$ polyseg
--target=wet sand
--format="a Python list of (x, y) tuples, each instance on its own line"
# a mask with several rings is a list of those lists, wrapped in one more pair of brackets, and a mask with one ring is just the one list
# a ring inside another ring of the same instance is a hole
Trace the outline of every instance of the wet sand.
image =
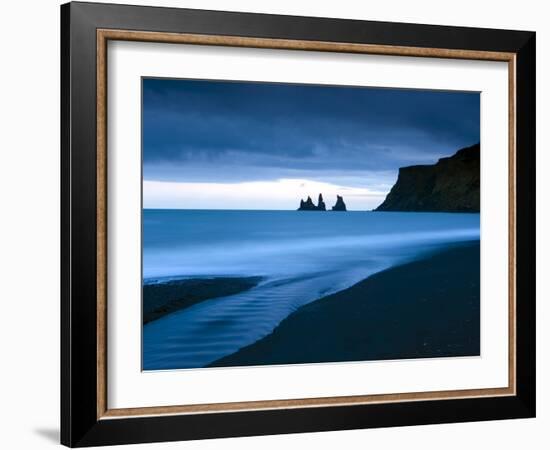
[(391, 268), (373, 275), (349, 288), (305, 305), (289, 316), (268, 336), (210, 364), (217, 367), (262, 365), (400, 359), (438, 357), (475, 356), (480, 354), (480, 253), (479, 240), (462, 244), (458, 244), (424, 259)]
[(173, 280), (161, 283), (147, 284), (143, 286), (143, 325), (171, 313), (209, 299), (234, 295), (252, 288), (258, 284), (262, 279), (262, 277), (218, 277), (214, 278), (197, 278), (191, 279)]

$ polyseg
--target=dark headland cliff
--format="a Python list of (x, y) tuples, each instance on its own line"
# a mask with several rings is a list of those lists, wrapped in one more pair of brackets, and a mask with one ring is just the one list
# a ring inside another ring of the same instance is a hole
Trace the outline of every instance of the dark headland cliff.
[(397, 181), (382, 204), (375, 209), (375, 211), (409, 211), (432, 212), (480, 212), (480, 144), (458, 150), (453, 156), (439, 159), (435, 165), (419, 165), (400, 168)]

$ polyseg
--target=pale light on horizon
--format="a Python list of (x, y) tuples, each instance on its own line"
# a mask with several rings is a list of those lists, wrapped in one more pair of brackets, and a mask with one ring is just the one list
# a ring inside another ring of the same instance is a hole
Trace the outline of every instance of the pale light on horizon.
[(348, 210), (371, 210), (383, 202), (387, 193), (362, 187), (351, 187), (304, 179), (292, 179), (284, 178), (270, 181), (257, 181), (234, 183), (174, 182), (143, 180), (143, 208), (148, 209), (204, 209), (277, 210), (294, 210), (298, 208), (301, 199), (305, 199), (309, 196), (317, 203), (318, 194), (322, 194), (328, 210), (335, 204), (337, 195), (343, 196)]

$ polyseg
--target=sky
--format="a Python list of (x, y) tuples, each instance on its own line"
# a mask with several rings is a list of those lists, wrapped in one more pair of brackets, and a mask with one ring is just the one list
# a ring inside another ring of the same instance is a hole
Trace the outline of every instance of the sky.
[(466, 92), (249, 82), (144, 78), (142, 89), (143, 200), (144, 208), (218, 209), (297, 209), (301, 198), (312, 197), (315, 201), (321, 192), (329, 208), (335, 203), (336, 195), (342, 195), (349, 210), (371, 210), (382, 202), (396, 180), (399, 167), (421, 164), (430, 164), (480, 140), (480, 93)]

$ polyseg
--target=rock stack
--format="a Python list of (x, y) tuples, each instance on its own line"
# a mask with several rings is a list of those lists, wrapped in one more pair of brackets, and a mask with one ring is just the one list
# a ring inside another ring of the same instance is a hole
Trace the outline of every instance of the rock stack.
[(317, 208), (314, 204), (310, 196), (309, 195), (306, 201), (302, 200), (300, 202), (300, 206), (297, 211), (313, 211), (318, 210)]
[[(323, 198), (322, 194), (319, 194), (318, 201), (317, 205), (314, 204), (310, 196), (307, 197), (307, 200), (300, 200), (300, 206), (297, 211), (326, 211), (326, 205)], [(333, 211), (346, 211), (346, 206), (343, 200), (342, 196), (337, 195), (337, 199), (336, 203), (332, 208)]]
[(318, 199), (318, 203), (317, 210), (322, 211), (326, 211), (326, 206), (323, 200), (322, 194), (320, 192)]
[(339, 195), (337, 195), (337, 199), (336, 204), (332, 207), (332, 211), (347, 211), (346, 206), (343, 200), (343, 197)]

